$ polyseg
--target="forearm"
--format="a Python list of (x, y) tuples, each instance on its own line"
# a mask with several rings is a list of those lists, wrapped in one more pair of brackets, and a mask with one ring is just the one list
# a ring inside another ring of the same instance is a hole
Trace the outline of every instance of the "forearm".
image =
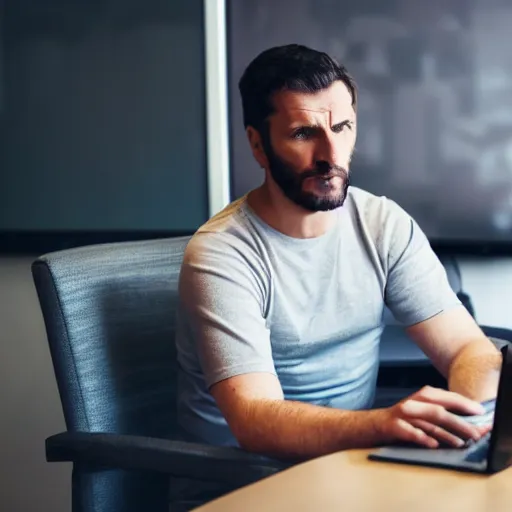
[(491, 342), (486, 343), (478, 341), (467, 345), (456, 357), (449, 369), (448, 381), (449, 389), (460, 394), (477, 401), (482, 401), (496, 397), (502, 358), (500, 353)]
[(249, 404), (241, 426), (235, 434), (241, 446), (247, 450), (275, 457), (306, 459), (345, 449), (371, 447), (384, 441), (383, 436), (379, 429), (381, 410), (365, 411), (345, 411), (285, 400), (259, 400)]

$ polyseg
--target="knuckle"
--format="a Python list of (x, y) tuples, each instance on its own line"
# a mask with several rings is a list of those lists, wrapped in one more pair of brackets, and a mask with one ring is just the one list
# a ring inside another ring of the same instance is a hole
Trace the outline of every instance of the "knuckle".
[(434, 424), (431, 428), (431, 434), (437, 437), (438, 436), (440, 436), (444, 434), (444, 430), (439, 426)]
[(410, 410), (412, 400), (408, 399), (407, 399), (397, 404), (397, 408), (398, 412), (401, 416), (407, 415), (409, 410)]
[(398, 418), (394, 418), (390, 421), (389, 428), (390, 432), (391, 432), (394, 434), (400, 431), (401, 430), (400, 425)]
[(400, 437), (401, 430), (400, 419), (396, 417), (391, 416), (388, 421), (381, 425), (384, 434), (391, 439), (396, 439), (394, 438)]
[(443, 407), (439, 405), (433, 405), (432, 408), (432, 417), (436, 422), (440, 422), (443, 418), (445, 411)]
[(421, 395), (426, 397), (431, 395), (434, 389), (433, 387), (429, 385), (424, 385), (420, 390)]

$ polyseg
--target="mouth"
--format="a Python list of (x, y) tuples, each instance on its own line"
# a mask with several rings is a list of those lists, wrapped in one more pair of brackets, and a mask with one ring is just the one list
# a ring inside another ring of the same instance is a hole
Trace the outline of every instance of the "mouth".
[(324, 193), (327, 191), (333, 191), (340, 186), (341, 186), (337, 179), (341, 177), (335, 173), (330, 175), (320, 175), (312, 176), (306, 179), (305, 183), (305, 187)]
[(337, 175), (331, 174), (333, 175), (319, 175), (311, 176), (307, 179), (315, 179), (323, 181), (329, 181), (333, 179), (333, 178), (340, 177)]
[(325, 176), (315, 176), (315, 178), (321, 182), (326, 183), (328, 183), (335, 179), (340, 177), (337, 175), (327, 175)]

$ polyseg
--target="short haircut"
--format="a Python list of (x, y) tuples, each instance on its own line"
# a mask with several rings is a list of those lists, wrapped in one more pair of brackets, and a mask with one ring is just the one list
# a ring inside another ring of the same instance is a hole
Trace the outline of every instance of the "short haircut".
[(298, 44), (292, 44), (270, 48), (258, 55), (248, 66), (240, 79), (239, 86), (242, 102), (244, 127), (251, 126), (261, 132), (265, 132), (266, 120), (274, 112), (273, 95), (280, 91), (293, 91), (307, 93), (315, 93), (328, 87), (336, 81), (341, 81), (346, 85), (352, 97), (352, 105), (355, 110), (357, 103), (357, 92), (355, 82), (344, 67), (327, 54)]

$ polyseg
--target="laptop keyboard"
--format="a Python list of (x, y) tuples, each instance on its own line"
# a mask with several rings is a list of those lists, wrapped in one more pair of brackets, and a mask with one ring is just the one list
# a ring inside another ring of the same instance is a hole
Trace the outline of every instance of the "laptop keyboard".
[(486, 460), (489, 448), (490, 443), (491, 433), (489, 432), (481, 438), (470, 445), (465, 454), (464, 460), (470, 462), (482, 462)]
[(493, 424), (494, 410), (490, 410), (481, 415), (474, 416), (464, 417), (464, 419), (473, 425), (478, 426), (482, 426), (491, 425)]
[(494, 417), (496, 401), (497, 400), (493, 399), (487, 401), (482, 404), (484, 408), (485, 412), (481, 415), (467, 416), (463, 416), (464, 419), (473, 425), (477, 426), (481, 426), (492, 425)]

